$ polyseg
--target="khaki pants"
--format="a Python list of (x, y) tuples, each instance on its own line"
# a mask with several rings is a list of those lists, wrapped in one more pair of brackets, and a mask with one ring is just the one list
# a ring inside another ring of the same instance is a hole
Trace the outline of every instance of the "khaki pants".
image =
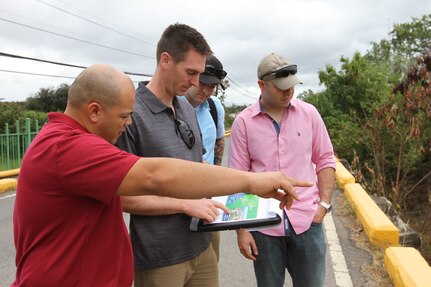
[(216, 231), (217, 232), (212, 232), (211, 243), (212, 246), (215, 252), (217, 260), (218, 263), (219, 261), (219, 257), (220, 251), (219, 253), (220, 241), (220, 232)]
[(211, 243), (209, 248), (196, 257), (188, 261), (164, 267), (149, 269), (148, 270), (135, 268), (134, 283), (134, 287), (203, 287), (218, 287), (218, 266), (215, 252)]

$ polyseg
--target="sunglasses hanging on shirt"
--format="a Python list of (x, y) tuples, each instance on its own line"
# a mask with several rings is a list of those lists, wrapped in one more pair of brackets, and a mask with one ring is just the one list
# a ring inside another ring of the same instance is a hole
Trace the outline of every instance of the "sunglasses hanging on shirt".
[(190, 128), (188, 124), (184, 121), (180, 119), (174, 119), (176, 128), (177, 134), (179, 134), (184, 143), (186, 144), (189, 149), (190, 149), (194, 146), (195, 142), (195, 137), (193, 132)]

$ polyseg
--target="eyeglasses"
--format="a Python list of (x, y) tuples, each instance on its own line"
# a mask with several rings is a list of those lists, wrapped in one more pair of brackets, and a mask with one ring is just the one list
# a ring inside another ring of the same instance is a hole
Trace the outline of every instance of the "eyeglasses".
[[(263, 80), (271, 80), (277, 78), (287, 77), (290, 75), (295, 75), (297, 72), (297, 65), (290, 65), (283, 67), (275, 71), (270, 72), (263, 75), (260, 79)], [(266, 79), (263, 78), (267, 77), (266, 78)]]
[(227, 72), (221, 69), (219, 69), (211, 65), (206, 65), (205, 68), (204, 74), (205, 74), (217, 77), (218, 79), (222, 80), (227, 76)]
[(188, 124), (184, 121), (180, 119), (174, 119), (175, 123), (177, 134), (179, 133), (183, 141), (187, 146), (190, 149), (194, 146), (195, 142), (195, 137), (193, 132), (190, 128)]

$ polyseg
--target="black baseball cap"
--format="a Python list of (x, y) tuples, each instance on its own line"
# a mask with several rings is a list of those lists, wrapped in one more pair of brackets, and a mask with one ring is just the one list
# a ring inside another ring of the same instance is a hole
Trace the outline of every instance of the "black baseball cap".
[(200, 82), (207, 85), (218, 84), (224, 89), (226, 88), (222, 85), (222, 80), (226, 77), (227, 73), (223, 70), (223, 66), (221, 62), (214, 56), (209, 56), (206, 60), (205, 66), (205, 70), (204, 72), (200, 74)]

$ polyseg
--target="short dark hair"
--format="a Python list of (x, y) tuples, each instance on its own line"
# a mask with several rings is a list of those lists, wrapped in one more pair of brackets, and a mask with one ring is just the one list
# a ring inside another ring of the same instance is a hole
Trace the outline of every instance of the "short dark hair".
[(186, 54), (190, 49), (194, 49), (198, 52), (206, 56), (212, 55), (213, 53), (210, 47), (202, 34), (192, 27), (184, 24), (176, 23), (167, 27), (163, 33), (157, 45), (157, 54), (156, 52), (157, 63), (159, 63), (162, 53), (166, 52), (170, 54), (175, 62), (178, 62), (183, 60)]

